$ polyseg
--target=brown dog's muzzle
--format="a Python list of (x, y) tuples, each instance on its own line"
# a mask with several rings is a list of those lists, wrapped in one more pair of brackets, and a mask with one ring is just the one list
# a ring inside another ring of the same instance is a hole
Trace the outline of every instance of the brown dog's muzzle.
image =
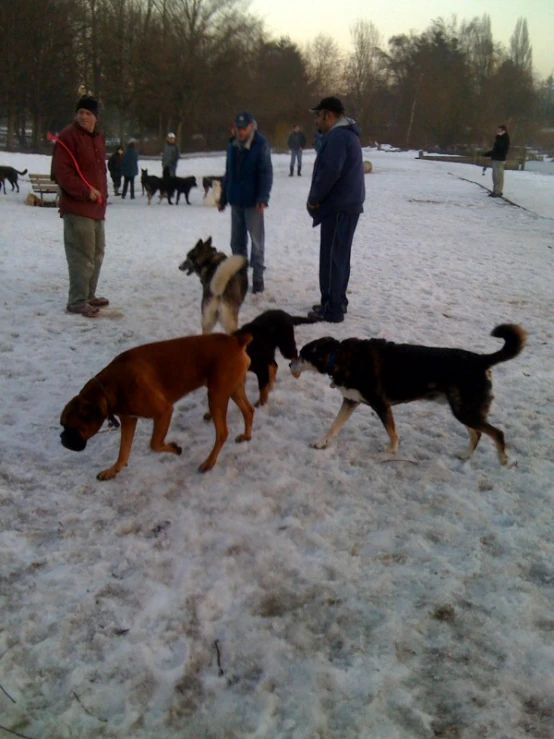
[(60, 433), (61, 442), (64, 447), (70, 450), (78, 452), (82, 451), (86, 448), (87, 441), (80, 436), (74, 429), (64, 426), (64, 430)]

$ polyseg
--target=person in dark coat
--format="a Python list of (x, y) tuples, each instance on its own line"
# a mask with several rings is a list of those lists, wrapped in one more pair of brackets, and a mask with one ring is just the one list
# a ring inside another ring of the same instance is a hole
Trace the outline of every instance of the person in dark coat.
[(293, 177), (295, 161), (297, 165), (297, 175), (301, 177), (302, 159), (302, 152), (306, 145), (306, 136), (300, 129), (299, 125), (295, 124), (288, 138), (288, 146), (291, 153), (290, 170), (290, 176)]
[(502, 197), (503, 193), (505, 164), (510, 145), (510, 141), (506, 126), (502, 124), (498, 126), (493, 147), (490, 151), (482, 153), (484, 157), (490, 157), (492, 161), (492, 171), (493, 189), (489, 197)]
[(354, 121), (344, 115), (344, 107), (337, 97), (327, 97), (311, 110), (316, 116), (316, 124), (323, 135), (321, 147), (315, 162), (307, 205), (308, 211), (313, 220), (313, 226), (321, 225), (319, 277), (321, 300), (308, 315), (310, 319), (337, 323), (343, 321), (348, 302), (346, 294), (350, 273), (351, 248), (355, 231), (365, 198), (365, 184), (359, 128)]
[(273, 174), (270, 150), (268, 142), (256, 129), (256, 122), (251, 113), (244, 111), (235, 117), (235, 136), (230, 139), (227, 150), (226, 167), (218, 210), (223, 211), (228, 203), (231, 205), (231, 245), (232, 253), (247, 256), (248, 234), (251, 240), (251, 255), (250, 264), (253, 269), (252, 293), (264, 292), (264, 265), (265, 244), (264, 211), (268, 204), (273, 182)]
[(122, 174), (124, 179), (124, 183), (122, 195), (122, 199), (125, 198), (128, 190), (130, 187), (130, 198), (135, 199), (134, 188), (134, 180), (137, 175), (138, 177), (138, 154), (135, 147), (135, 139), (130, 139), (123, 154), (122, 161)]
[(108, 161), (108, 169), (113, 183), (115, 196), (121, 195), (120, 191), (122, 176), (122, 159), (124, 150), (122, 146), (119, 146), (115, 152), (110, 157)]

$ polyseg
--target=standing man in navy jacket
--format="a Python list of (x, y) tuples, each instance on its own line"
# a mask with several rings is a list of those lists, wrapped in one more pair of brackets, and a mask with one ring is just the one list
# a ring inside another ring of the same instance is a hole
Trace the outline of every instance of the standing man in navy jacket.
[(264, 211), (268, 204), (273, 181), (273, 174), (270, 150), (267, 140), (257, 132), (255, 119), (249, 112), (243, 111), (235, 117), (236, 136), (230, 140), (227, 152), (226, 167), (219, 206), (219, 210), (223, 212), (228, 202), (231, 206), (231, 245), (232, 253), (248, 257), (247, 246), (249, 233), (251, 241), (251, 254), (250, 265), (253, 270), (252, 293), (260, 293), (264, 291), (264, 258), (265, 244)]
[(350, 273), (351, 248), (355, 231), (365, 198), (365, 186), (362, 153), (359, 135), (360, 130), (353, 120), (345, 117), (343, 104), (337, 97), (327, 97), (311, 110), (316, 116), (316, 125), (323, 135), (321, 146), (314, 167), (310, 192), (308, 196), (307, 209), (313, 220), (313, 226), (321, 225), (319, 278), (322, 303), (314, 306), (308, 317), (317, 320), (338, 323), (343, 321), (348, 305), (346, 294)]

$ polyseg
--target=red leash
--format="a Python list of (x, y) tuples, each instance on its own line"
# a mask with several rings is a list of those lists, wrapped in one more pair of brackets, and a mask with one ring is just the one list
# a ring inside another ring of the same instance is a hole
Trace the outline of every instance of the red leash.
[[(84, 176), (79, 166), (75, 157), (66, 144), (56, 135), (51, 133), (47, 133), (47, 139), (54, 142), (58, 143), (63, 146), (70, 156), (76, 168), (78, 174), (82, 181), (91, 189), (95, 189), (87, 180)], [(101, 195), (97, 199), (96, 203), (97, 201), (100, 205), (102, 202), (102, 197)]]

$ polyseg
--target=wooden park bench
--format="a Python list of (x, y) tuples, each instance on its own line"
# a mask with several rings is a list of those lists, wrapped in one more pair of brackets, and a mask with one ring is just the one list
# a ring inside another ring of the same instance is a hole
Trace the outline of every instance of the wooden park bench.
[[(56, 205), (58, 193), (58, 185), (46, 174), (29, 174), (29, 177), (33, 192), (40, 196), (41, 206), (50, 206), (52, 207)], [(45, 200), (43, 196), (47, 196), (51, 195), (55, 196), (53, 200)]]

